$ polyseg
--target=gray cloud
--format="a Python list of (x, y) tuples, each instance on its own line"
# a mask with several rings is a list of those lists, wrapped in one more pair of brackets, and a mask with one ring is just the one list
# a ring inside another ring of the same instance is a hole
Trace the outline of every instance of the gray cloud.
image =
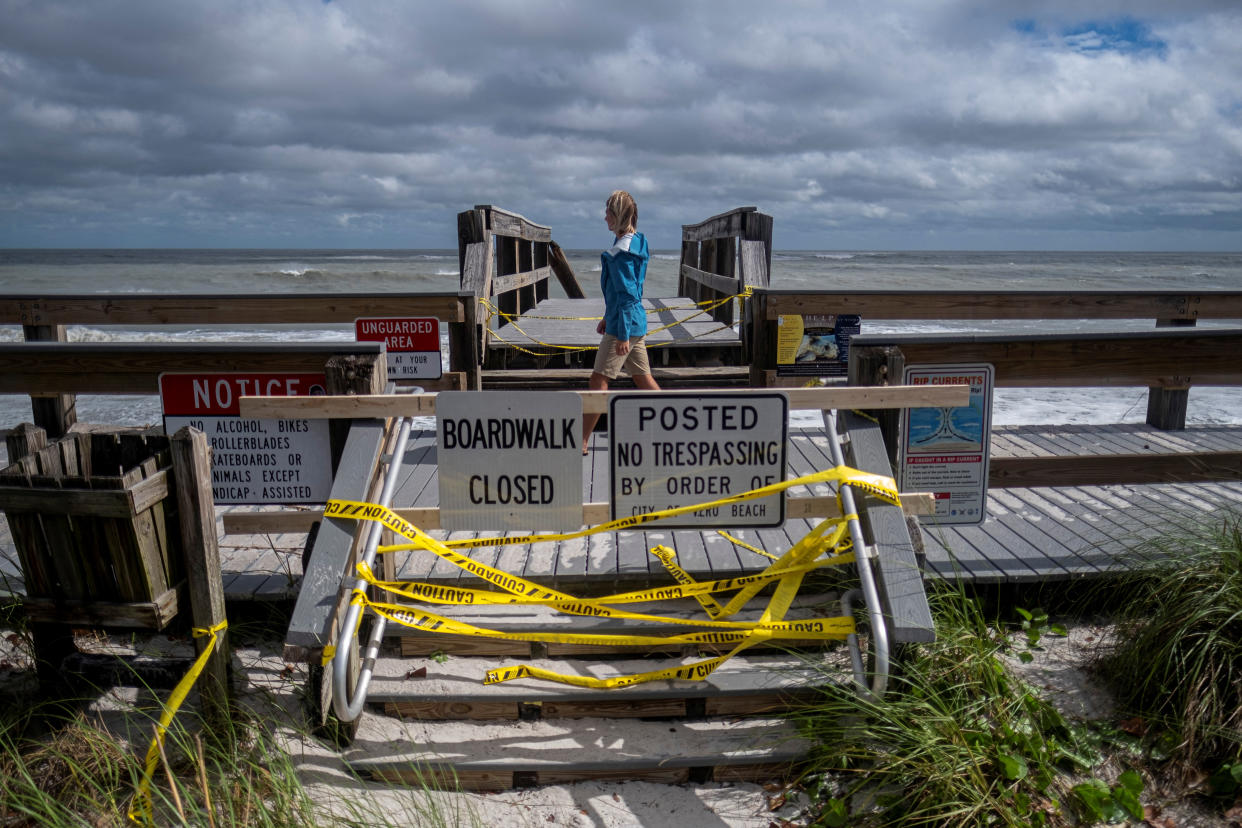
[(615, 186), (639, 197), (644, 227), (658, 247), (676, 246), (679, 224), (747, 203), (776, 215), (779, 247), (1046, 247), (1242, 249), (1242, 53), (1236, 47), (1242, 16), (1234, 2), (1163, 3), (1080, 0), (1031, 5), (1017, 2), (776, 2), (761, 8), (742, 2), (590, 4), (545, 0), (405, 4), (268, 0), (186, 4), (147, 0), (75, 2), (0, 0), (0, 195), (4, 204), (0, 243), (9, 246), (452, 246), (456, 211), (487, 201), (551, 224), (562, 244), (592, 246), (599, 242), (601, 200)]

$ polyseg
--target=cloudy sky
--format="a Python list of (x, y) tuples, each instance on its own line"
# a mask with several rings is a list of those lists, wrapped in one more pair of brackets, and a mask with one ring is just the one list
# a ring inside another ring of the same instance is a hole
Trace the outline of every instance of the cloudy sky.
[(0, 247), (455, 247), (455, 213), (480, 202), (500, 205), (550, 226), (565, 247), (598, 247), (603, 199), (613, 188), (628, 188), (640, 202), (640, 224), (658, 248), (678, 245), (679, 226), (737, 206), (754, 205), (775, 216), (776, 247), (825, 249), (983, 249), (1242, 250), (1242, 2), (1172, 0), (861, 0), (857, 2), (474, 0), (435, 3), (392, 0), (0, 0)]

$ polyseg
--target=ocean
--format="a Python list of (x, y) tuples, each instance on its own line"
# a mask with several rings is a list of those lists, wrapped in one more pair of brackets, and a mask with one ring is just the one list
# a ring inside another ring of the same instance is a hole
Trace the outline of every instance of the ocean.
[[(38, 250), (0, 249), (0, 290), (7, 294), (91, 293), (249, 293), (396, 292), (457, 290), (458, 278), (457, 250)], [(790, 289), (1099, 290), (1242, 291), (1242, 253), (774, 251), (771, 286)], [(992, 417), (994, 424), (1117, 423), (1145, 420), (1147, 389), (997, 389)], [(71, 341), (317, 341), (353, 339), (352, 324), (312, 328), (274, 324), (265, 326), (69, 327)], [(861, 332), (1071, 332), (1077, 330), (1151, 329), (1153, 321), (981, 321), (909, 322), (863, 319)], [(81, 396), (77, 405), (80, 421), (132, 425), (158, 424), (161, 418), (158, 396)], [(1242, 389), (1195, 387), (1190, 392), (1188, 423), (1242, 423)], [(654, 251), (646, 287), (647, 296), (675, 296), (679, 252)], [(599, 252), (595, 250), (565, 251), (588, 294), (598, 295)], [(32, 417), (28, 397), (0, 394), (0, 429), (8, 429)], [(21, 341), (21, 327), (0, 325), (0, 341)], [(1208, 320), (1201, 327), (1229, 327), (1241, 322)]]

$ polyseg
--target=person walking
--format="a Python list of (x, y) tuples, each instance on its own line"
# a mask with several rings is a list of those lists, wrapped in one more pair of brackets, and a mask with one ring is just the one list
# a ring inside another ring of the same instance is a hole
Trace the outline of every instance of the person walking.
[[(627, 191), (616, 190), (606, 200), (605, 221), (614, 238), (612, 246), (601, 254), (601, 287), (605, 303), (605, 314), (596, 327), (602, 337), (589, 383), (590, 390), (604, 390), (624, 369), (640, 390), (660, 390), (651, 373), (645, 341), (647, 330), (647, 316), (642, 300), (649, 253), (645, 236), (637, 231), (637, 204)], [(588, 453), (588, 441), (599, 419), (600, 414), (585, 414), (583, 420), (582, 454)]]

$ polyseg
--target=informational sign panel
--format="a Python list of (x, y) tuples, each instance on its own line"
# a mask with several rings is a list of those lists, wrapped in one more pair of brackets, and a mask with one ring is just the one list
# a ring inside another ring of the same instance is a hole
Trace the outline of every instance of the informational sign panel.
[[(788, 402), (784, 394), (774, 393), (741, 395), (705, 394), (616, 395), (610, 399), (609, 422), (611, 437), (611, 514), (614, 519), (717, 500), (785, 480)], [(659, 522), (661, 527), (779, 526), (784, 520), (784, 494), (701, 510)]]
[(433, 317), (425, 318), (360, 318), (355, 320), (356, 340), (360, 342), (367, 341), (385, 342), (387, 351), (388, 380), (414, 379), (439, 379), (442, 375), (442, 363), (440, 349), (439, 319)]
[(860, 332), (861, 319), (859, 315), (781, 315), (778, 319), (777, 348), (777, 374), (781, 376), (847, 376), (850, 338)]
[(165, 431), (170, 435), (186, 425), (204, 431), (212, 450), (212, 490), (216, 505), (255, 504), (323, 503), (328, 499), (332, 482), (328, 419), (257, 419), (240, 417), (239, 400), (244, 396), (321, 396), (327, 394), (324, 374), (248, 373), (181, 374), (165, 373), (159, 379)]
[(440, 392), (436, 402), (440, 513), (441, 527), (447, 530), (575, 530), (583, 525), (582, 490), (582, 410), (580, 397), (574, 392)]
[(904, 372), (904, 383), (908, 385), (970, 385), (969, 405), (951, 408), (931, 407), (909, 409), (903, 419), (898, 480), (900, 491), (934, 492), (936, 508), (934, 515), (920, 516), (921, 522), (941, 524), (979, 524), (985, 519), (988, 473), (994, 369), (991, 364), (907, 365)]

